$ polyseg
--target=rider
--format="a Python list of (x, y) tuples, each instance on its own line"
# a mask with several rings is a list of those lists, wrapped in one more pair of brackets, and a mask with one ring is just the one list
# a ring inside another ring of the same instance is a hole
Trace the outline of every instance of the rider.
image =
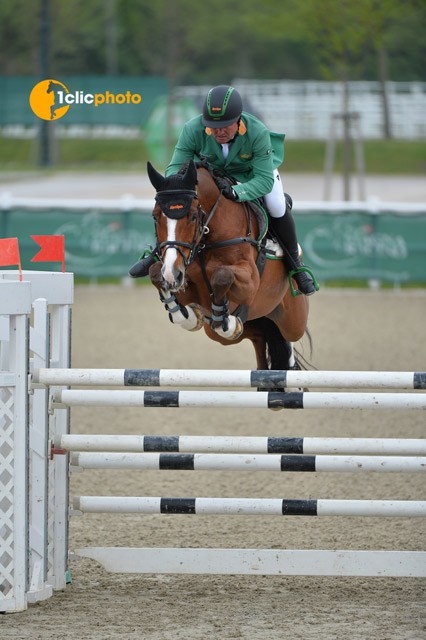
[[(220, 85), (209, 90), (204, 102), (202, 115), (197, 116), (186, 123), (179, 137), (172, 158), (166, 170), (166, 176), (177, 173), (183, 163), (191, 159), (207, 161), (212, 167), (235, 179), (238, 183), (231, 186), (226, 180), (220, 177), (215, 179), (225, 198), (239, 202), (254, 200), (263, 197), (271, 220), (273, 229), (284, 251), (284, 261), (288, 270), (296, 270), (303, 265), (300, 259), (294, 220), (292, 214), (292, 199), (288, 194), (284, 194), (277, 168), (282, 162), (284, 157), (284, 135), (270, 132), (262, 122), (252, 115), (244, 111), (241, 97), (237, 90), (230, 86)], [(312, 295), (316, 290), (312, 277), (305, 271), (296, 271), (293, 276), (300, 292), (306, 295)], [(153, 252), (130, 268), (129, 274), (135, 278), (147, 275), (149, 268), (156, 260)]]

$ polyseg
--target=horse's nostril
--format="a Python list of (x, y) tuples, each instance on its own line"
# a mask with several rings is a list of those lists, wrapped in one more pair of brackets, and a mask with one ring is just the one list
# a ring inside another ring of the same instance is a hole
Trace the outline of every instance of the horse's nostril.
[(164, 264), (161, 272), (166, 288), (170, 290), (177, 291), (182, 285), (184, 281), (184, 272), (179, 269), (174, 268), (170, 268), (165, 264)]

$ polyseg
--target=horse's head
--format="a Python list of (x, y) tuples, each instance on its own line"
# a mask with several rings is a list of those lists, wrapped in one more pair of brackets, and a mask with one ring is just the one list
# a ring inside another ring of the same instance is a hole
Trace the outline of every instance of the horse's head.
[(161, 272), (164, 283), (164, 288), (171, 291), (177, 291), (183, 286), (185, 279), (185, 271), (187, 267), (194, 259), (199, 242), (204, 232), (204, 213), (199, 204), (196, 188), (197, 182), (197, 170), (192, 159), (183, 171), (168, 177), (161, 176), (148, 161), (147, 169), (149, 178), (156, 191), (156, 203), (153, 213), (156, 226), (157, 241), (163, 264)]

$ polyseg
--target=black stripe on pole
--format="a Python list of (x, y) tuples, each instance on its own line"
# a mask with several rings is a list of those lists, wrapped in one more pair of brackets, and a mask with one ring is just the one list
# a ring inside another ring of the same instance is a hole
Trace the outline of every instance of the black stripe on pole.
[(303, 454), (303, 438), (299, 437), (269, 437), (267, 440), (267, 453), (274, 453), (278, 454), (282, 453), (295, 454)]
[(317, 516), (317, 500), (282, 499), (282, 514), (286, 516)]
[(286, 455), (281, 455), (281, 471), (294, 472), (312, 472), (316, 471), (316, 456)]
[(194, 454), (186, 453), (187, 454), (171, 453), (165, 453), (159, 455), (159, 470), (194, 470)]
[(299, 409), (303, 409), (303, 400), (304, 392), (268, 392), (268, 408), (274, 409), (275, 408)]
[(426, 372), (416, 372), (415, 374), (414, 372), (414, 377), (413, 388), (416, 389), (426, 389)]
[(175, 408), (179, 407), (179, 391), (144, 391), (144, 407), (171, 407)]
[(124, 386), (160, 386), (160, 370), (138, 369), (125, 369), (124, 374)]
[(144, 436), (144, 452), (179, 452), (179, 436)]
[(286, 388), (286, 383), (287, 371), (283, 370), (278, 370), (274, 371), (251, 371), (250, 377), (250, 381), (251, 387), (255, 387), (265, 389), (282, 388)]
[(196, 498), (161, 498), (160, 507), (160, 513), (169, 514), (196, 514), (196, 506), (195, 508)]

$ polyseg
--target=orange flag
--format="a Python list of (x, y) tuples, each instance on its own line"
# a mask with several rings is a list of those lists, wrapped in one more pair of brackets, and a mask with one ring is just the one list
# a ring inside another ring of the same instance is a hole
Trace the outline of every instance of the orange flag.
[(20, 256), (18, 238), (6, 238), (4, 239), (0, 239), (0, 266), (10, 266), (14, 265), (18, 266), (20, 276), (19, 278), (22, 282), (22, 273)]
[(31, 259), (31, 262), (62, 262), (62, 272), (65, 272), (65, 260), (64, 239), (64, 235), (31, 235), (31, 237), (41, 248), (39, 252)]

